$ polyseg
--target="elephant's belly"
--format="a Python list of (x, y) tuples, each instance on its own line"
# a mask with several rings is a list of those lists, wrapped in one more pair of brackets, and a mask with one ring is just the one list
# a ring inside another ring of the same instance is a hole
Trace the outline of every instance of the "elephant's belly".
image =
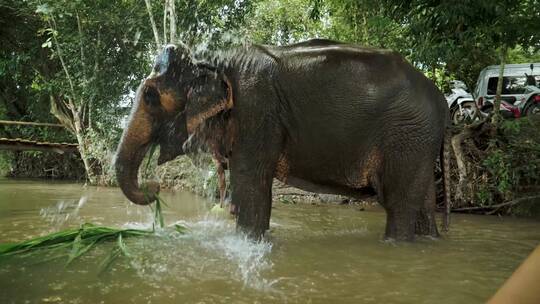
[(282, 182), (288, 185), (307, 191), (316, 193), (345, 195), (360, 198), (375, 195), (375, 192), (370, 182), (370, 177), (373, 170), (367, 167), (372, 167), (376, 165), (372, 160), (361, 165), (358, 170), (346, 171), (336, 166), (334, 172), (328, 172), (328, 163), (326, 169), (319, 166), (314, 166), (311, 168), (300, 168), (295, 165), (295, 161), (289, 159), (282, 153), (277, 164), (275, 177)]

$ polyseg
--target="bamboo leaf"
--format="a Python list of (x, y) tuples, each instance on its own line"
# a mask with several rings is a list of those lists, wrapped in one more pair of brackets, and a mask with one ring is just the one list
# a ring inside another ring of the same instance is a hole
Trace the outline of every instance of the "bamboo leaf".
[[(67, 253), (63, 252), (53, 255), (49, 255), (36, 263), (41, 263), (61, 258), (67, 257), (66, 267), (100, 243), (116, 241), (111, 251), (107, 256), (100, 264), (99, 275), (106, 271), (118, 257), (122, 255), (128, 257), (132, 256), (124, 242), (124, 238), (133, 237), (146, 237), (155, 236), (155, 230), (127, 229), (120, 229), (95, 225), (90, 223), (85, 223), (76, 229), (70, 229), (35, 238), (18, 243), (12, 243), (0, 244), (0, 259), (10, 256), (28, 257), (38, 252), (57, 250), (65, 250), (70, 247)], [(153, 209), (154, 217), (154, 227), (164, 228), (165, 226), (161, 204), (164, 202), (157, 196), (155, 209)], [(179, 233), (185, 233), (188, 229), (176, 223), (173, 228)]]
[(177, 224), (175, 224), (174, 227), (177, 232), (183, 234), (187, 232), (188, 230), (187, 228), (181, 225)]
[(100, 265), (100, 269), (98, 273), (98, 275), (101, 275), (108, 270), (114, 261), (120, 256), (121, 252), (121, 251), (116, 245), (111, 251), (109, 255), (107, 256), (105, 260), (104, 259)]

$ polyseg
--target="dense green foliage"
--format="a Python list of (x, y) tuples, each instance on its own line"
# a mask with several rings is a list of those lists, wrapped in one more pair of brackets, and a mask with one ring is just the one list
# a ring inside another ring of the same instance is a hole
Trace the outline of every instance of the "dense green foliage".
[(519, 120), (503, 122), (497, 135), (492, 138), (486, 150), (487, 156), (481, 163), (483, 175), (476, 194), (481, 203), (485, 205), (492, 205), (502, 201), (508, 202), (523, 197), (532, 196), (531, 200), (523, 204), (519, 204), (513, 211), (517, 213), (528, 215), (535, 213), (540, 214), (538, 204), (540, 200), (540, 163), (540, 131), (540, 118), (524, 118)]
[[(496, 64), (503, 58), (512, 63), (540, 61), (540, 7), (535, 1), (479, 0), (443, 1), (421, 0), (408, 1), (326, 0), (223, 0), (213, 1), (161, 0), (83, 1), (61, 0), (0, 0), (0, 119), (62, 123), (66, 128), (62, 130), (39, 128), (0, 126), (0, 137), (35, 139), (59, 142), (78, 142), (83, 166), (78, 157), (52, 157), (40, 152), (9, 153), (0, 151), (0, 171), (10, 171), (17, 175), (32, 170), (33, 164), (48, 164), (58, 177), (71, 177), (85, 175), (92, 182), (114, 184), (112, 163), (122, 127), (137, 86), (149, 71), (154, 55), (164, 44), (182, 41), (197, 50), (215, 50), (232, 45), (248, 43), (286, 44), (317, 37), (339, 40), (368, 46), (392, 49), (402, 54), (443, 89), (449, 79), (462, 79), (473, 89), (479, 71), (487, 65)], [(516, 122), (513, 128), (505, 127), (507, 134), (504, 145), (498, 140), (484, 164), (490, 181), (477, 195), (482, 202), (511, 199), (521, 182), (537, 179), (528, 170), (516, 172), (515, 155), (519, 158), (535, 150), (524, 150), (523, 141), (513, 141), (511, 134), (524, 134), (527, 127)], [(172, 184), (195, 174), (190, 160), (182, 159), (159, 168), (159, 175)], [(79, 174), (61, 174), (61, 170), (84, 171)], [(58, 165), (51, 165), (56, 158)]]

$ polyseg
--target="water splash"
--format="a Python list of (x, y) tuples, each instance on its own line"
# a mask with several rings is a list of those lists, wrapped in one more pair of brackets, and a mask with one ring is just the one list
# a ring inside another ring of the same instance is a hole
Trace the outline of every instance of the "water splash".
[[(238, 282), (245, 288), (251, 288), (256, 290), (271, 291), (275, 281), (266, 279), (262, 276), (272, 268), (273, 264), (270, 260), (269, 255), (272, 249), (272, 244), (266, 240), (260, 241), (253, 241), (244, 234), (237, 232), (234, 222), (214, 216), (206, 215), (201, 218), (189, 221), (178, 221), (159, 233), (160, 237), (156, 239), (141, 240), (137, 243), (129, 245), (132, 252), (137, 252), (138, 257), (132, 259), (131, 266), (139, 276), (152, 286), (160, 287), (170, 284), (175, 286), (195, 284), (197, 282), (204, 285), (206, 281), (219, 281), (226, 286), (225, 288), (237, 289)], [(179, 234), (170, 227), (176, 224), (182, 225), (188, 229), (187, 234)], [(129, 223), (130, 227), (141, 227), (133, 223)]]
[(270, 289), (273, 282), (267, 280), (262, 277), (262, 273), (272, 268), (273, 264), (268, 257), (272, 249), (272, 244), (266, 240), (256, 241), (249, 238), (245, 234), (237, 232), (234, 223), (214, 217), (208, 217), (200, 221), (193, 223), (183, 223), (190, 229), (193, 236), (203, 248), (219, 253), (233, 265), (237, 267), (236, 275), (243, 282), (244, 286), (251, 287), (257, 289)]
[(60, 201), (54, 206), (47, 207), (40, 210), (40, 216), (56, 228), (58, 228), (62, 226), (71, 220), (79, 220), (79, 213), (80, 209), (84, 206), (88, 199), (88, 196), (83, 196), (78, 200)]

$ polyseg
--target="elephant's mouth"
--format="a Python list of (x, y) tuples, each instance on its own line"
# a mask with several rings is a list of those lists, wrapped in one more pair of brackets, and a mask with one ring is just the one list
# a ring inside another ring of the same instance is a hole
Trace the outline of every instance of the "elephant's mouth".
[(178, 156), (184, 154), (183, 150), (182, 150), (179, 152), (161, 147), (160, 149), (158, 158), (157, 163), (159, 165), (161, 165), (165, 163), (173, 160)]
[(165, 163), (173, 160), (177, 157), (181, 155), (185, 154), (182, 143), (182, 140), (174, 137), (175, 132), (170, 133), (169, 132), (165, 133), (170, 135), (158, 141), (160, 149), (159, 150), (158, 165), (161, 165)]

